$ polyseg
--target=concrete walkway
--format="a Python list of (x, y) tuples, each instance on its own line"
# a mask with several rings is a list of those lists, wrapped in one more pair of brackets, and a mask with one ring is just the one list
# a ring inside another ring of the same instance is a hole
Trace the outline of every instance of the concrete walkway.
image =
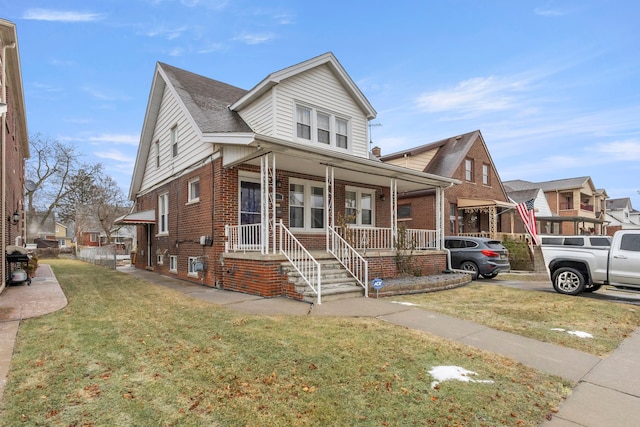
[[(359, 317), (371, 317), (401, 326), (424, 331), (488, 351), (504, 355), (541, 371), (560, 376), (578, 384), (552, 420), (543, 422), (544, 427), (600, 427), (637, 426), (640, 416), (640, 328), (626, 340), (615, 352), (605, 359), (560, 346), (541, 342), (520, 336), (491, 329), (481, 325), (393, 302), (393, 298), (377, 299), (358, 298), (345, 300), (327, 301), (320, 305), (314, 305), (283, 298), (266, 299), (250, 295), (204, 287), (143, 270), (123, 268), (123, 272), (178, 291), (188, 296), (231, 308), (242, 312), (261, 315), (293, 315)], [(0, 314), (10, 306), (12, 301), (20, 301), (23, 308), (15, 309), (24, 315), (28, 312), (23, 307), (40, 307), (44, 310), (51, 310), (54, 306), (64, 307), (57, 282), (53, 281), (59, 290), (48, 297), (31, 293), (30, 299), (57, 299), (58, 303), (45, 304), (34, 300), (27, 302), (25, 297), (18, 297), (6, 292), (31, 291), (25, 286), (7, 289), (0, 297)], [(0, 315), (0, 341), (2, 348), (0, 355), (0, 395), (9, 366), (13, 343), (8, 343), (16, 337), (18, 320), (6, 320)], [(5, 357), (5, 347), (11, 344), (11, 351)], [(38, 286), (40, 282), (34, 281), (31, 287)]]

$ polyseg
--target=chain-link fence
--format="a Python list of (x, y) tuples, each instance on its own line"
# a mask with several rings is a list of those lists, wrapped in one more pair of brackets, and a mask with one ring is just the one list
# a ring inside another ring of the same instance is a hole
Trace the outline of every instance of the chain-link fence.
[(118, 266), (130, 263), (130, 256), (124, 245), (114, 244), (95, 247), (79, 247), (75, 256), (83, 261), (102, 266), (107, 268), (114, 269)]

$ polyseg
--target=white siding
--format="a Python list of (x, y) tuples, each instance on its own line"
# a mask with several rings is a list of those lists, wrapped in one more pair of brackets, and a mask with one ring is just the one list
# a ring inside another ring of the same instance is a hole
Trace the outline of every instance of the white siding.
[(415, 170), (422, 172), (431, 161), (437, 152), (437, 149), (435, 149), (430, 151), (416, 155), (393, 159), (385, 162), (391, 164)]
[(537, 197), (534, 200), (534, 211), (536, 216), (549, 217), (553, 215), (543, 191), (539, 189)]
[[(271, 95), (262, 97), (251, 106), (240, 112), (241, 117), (257, 132), (289, 141), (295, 141), (295, 111), (296, 103), (301, 103), (348, 119), (350, 124), (350, 153), (356, 156), (367, 158), (369, 149), (367, 135), (368, 122), (364, 113), (335, 76), (325, 64), (282, 81), (271, 90)], [(268, 110), (274, 108), (275, 112), (270, 114)], [(269, 126), (270, 119), (274, 123)]]
[[(141, 187), (143, 191), (156, 185), (175, 174), (184, 170), (190, 166), (212, 154), (214, 145), (202, 142), (199, 136), (199, 131), (193, 127), (182, 110), (181, 105), (170, 90), (166, 90), (163, 96), (156, 124), (154, 130)], [(178, 154), (176, 158), (172, 157), (171, 136), (171, 129), (178, 125)], [(160, 155), (160, 167), (156, 166), (155, 141), (159, 141)]]

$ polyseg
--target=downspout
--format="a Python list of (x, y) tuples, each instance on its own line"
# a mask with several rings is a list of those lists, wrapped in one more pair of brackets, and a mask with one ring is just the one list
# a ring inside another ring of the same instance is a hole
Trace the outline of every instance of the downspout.
[[(1, 203), (2, 217), (2, 230), (1, 234), (2, 256), (1, 264), (2, 284), (0, 291), (1, 291), (6, 287), (7, 271), (7, 267), (5, 253), (7, 243), (6, 228), (4, 221), (6, 217), (6, 123), (7, 111), (2, 111), (0, 124), (1, 140), (2, 147), (1, 151), (2, 159), (2, 199)], [(6, 49), (17, 47), (14, 41), (12, 43), (2, 46), (2, 77), (2, 90), (0, 103), (7, 105), (6, 104)]]

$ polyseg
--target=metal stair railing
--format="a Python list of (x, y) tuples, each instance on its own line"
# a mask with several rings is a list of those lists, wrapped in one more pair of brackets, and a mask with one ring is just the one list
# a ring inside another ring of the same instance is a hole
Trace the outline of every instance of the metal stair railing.
[(331, 227), (327, 227), (330, 235), (329, 241), (330, 245), (328, 249), (331, 254), (341, 263), (364, 289), (365, 291), (365, 297), (368, 297), (368, 261), (363, 257), (344, 239), (337, 233), (335, 229)]
[(280, 220), (279, 227), (279, 240), (280, 244), (279, 248), (281, 253), (285, 256), (304, 281), (314, 292), (317, 296), (317, 303), (321, 305), (321, 265), (298, 240), (284, 225)]

